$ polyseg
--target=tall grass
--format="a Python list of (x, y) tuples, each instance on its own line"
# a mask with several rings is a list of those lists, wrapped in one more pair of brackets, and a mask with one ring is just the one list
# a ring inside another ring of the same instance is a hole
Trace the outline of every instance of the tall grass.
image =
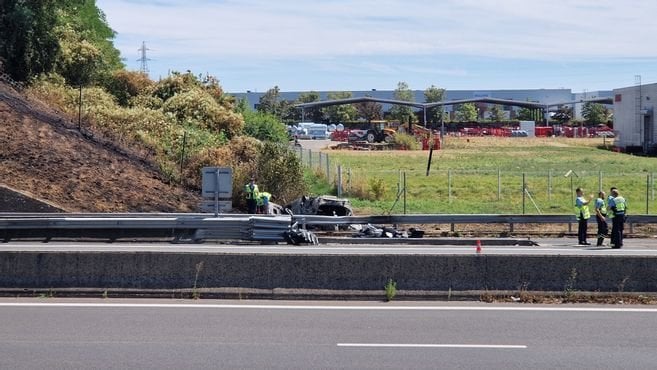
[[(608, 192), (610, 186), (618, 187), (629, 203), (631, 214), (646, 213), (646, 199), (649, 213), (657, 213), (657, 202), (652, 194), (657, 193), (653, 179), (657, 174), (657, 159), (617, 153), (601, 148), (604, 139), (528, 138), (485, 138), (448, 138), (442, 150), (434, 151), (429, 176), (426, 175), (428, 156), (427, 151), (399, 151), (377, 152), (333, 151), (329, 153), (333, 169), (340, 165), (343, 170), (343, 188), (359, 213), (371, 212), (378, 213), (393, 206), (399, 187), (404, 187), (401, 174), (406, 173), (406, 208), (409, 213), (493, 213), (560, 214), (572, 212), (573, 196), (570, 177), (563, 177), (569, 170), (573, 171), (572, 188), (583, 187), (587, 193), (596, 194), (600, 188)], [(375, 182), (389, 190), (377, 199), (349, 188), (355, 184), (369, 184)], [(401, 198), (392, 213), (401, 213), (403, 205)], [(523, 193), (523, 174), (527, 191)]]

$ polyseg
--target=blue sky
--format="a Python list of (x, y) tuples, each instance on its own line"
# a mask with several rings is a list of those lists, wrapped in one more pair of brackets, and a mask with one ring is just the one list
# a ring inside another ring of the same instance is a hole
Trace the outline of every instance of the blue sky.
[(140, 47), (143, 40), (147, 44), (151, 79), (165, 77), (170, 70), (216, 75), (227, 92), (264, 91), (276, 85), (283, 91), (393, 90), (399, 81), (406, 81), (412, 89), (424, 89), (432, 85), (452, 90), (468, 90), (570, 88), (575, 92), (604, 90), (633, 85), (637, 74), (645, 84), (657, 82), (657, 2), (642, 0), (329, 0), (97, 0), (98, 7), (105, 12), (109, 24), (117, 33), (115, 43), (129, 69), (139, 70)]

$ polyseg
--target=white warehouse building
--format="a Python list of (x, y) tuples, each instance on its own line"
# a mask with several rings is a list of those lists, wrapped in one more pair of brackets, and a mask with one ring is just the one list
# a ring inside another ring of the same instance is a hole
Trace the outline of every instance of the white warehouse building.
[(657, 98), (657, 83), (652, 84), (640, 85), (616, 89), (613, 90), (614, 102), (614, 130), (616, 135), (614, 146), (623, 151), (635, 153), (654, 154), (657, 152), (657, 131), (655, 128), (655, 120), (654, 115), (656, 110)]

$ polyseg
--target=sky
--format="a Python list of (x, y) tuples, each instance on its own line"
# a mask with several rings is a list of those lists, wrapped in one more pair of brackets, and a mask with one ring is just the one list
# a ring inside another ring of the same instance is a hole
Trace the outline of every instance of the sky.
[(236, 93), (250, 91), (263, 92), (277, 85), (281, 91), (327, 91), (394, 90), (399, 82), (406, 82), (412, 90), (423, 90), (433, 85), (450, 90), (544, 89), (565, 88), (578, 92), (606, 90), (634, 85), (638, 75), (643, 84), (657, 82), (657, 1), (639, 0), (280, 0), (97, 0), (97, 6), (105, 13), (108, 23), (117, 33), (114, 44), (120, 50), (128, 70), (140, 70), (141, 44), (146, 43), (149, 74), (152, 79), (165, 78), (170, 71), (191, 71), (196, 74), (209, 74), (218, 78), (225, 91)]

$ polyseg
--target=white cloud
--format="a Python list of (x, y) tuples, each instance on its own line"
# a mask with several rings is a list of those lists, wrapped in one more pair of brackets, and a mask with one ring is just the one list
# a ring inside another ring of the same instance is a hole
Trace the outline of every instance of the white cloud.
[(468, 55), (557, 60), (561, 58), (656, 57), (657, 51), (651, 47), (657, 27), (652, 19), (657, 12), (657, 2), (633, 0), (616, 1), (562, 0), (481, 0), (349, 1), (345, 0), (313, 1), (296, 0), (196, 1), (173, 0), (159, 1), (98, 0), (98, 5), (107, 15), (109, 23), (120, 34), (119, 48), (132, 52), (143, 39), (157, 49), (157, 54), (163, 58), (179, 56), (229, 58), (303, 58), (332, 56), (381, 55), (421, 55), (454, 53)]

